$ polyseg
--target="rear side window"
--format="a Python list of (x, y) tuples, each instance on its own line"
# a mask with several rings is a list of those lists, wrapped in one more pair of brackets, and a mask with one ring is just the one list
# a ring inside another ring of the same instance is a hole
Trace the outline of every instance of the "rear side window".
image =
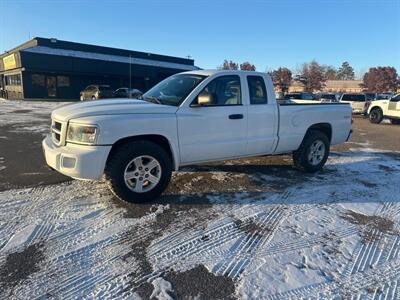
[(365, 95), (357, 94), (345, 94), (342, 96), (342, 100), (346, 101), (363, 102), (367, 99), (366, 98)]
[(248, 85), (250, 98), (250, 104), (267, 104), (268, 102), (267, 96), (264, 79), (260, 76), (247, 76)]

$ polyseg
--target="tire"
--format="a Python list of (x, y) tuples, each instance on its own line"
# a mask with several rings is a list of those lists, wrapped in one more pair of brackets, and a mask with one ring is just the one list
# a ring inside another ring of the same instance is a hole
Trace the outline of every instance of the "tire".
[[(299, 149), (293, 152), (293, 158), (294, 166), (298, 169), (308, 173), (314, 173), (322, 169), (328, 158), (330, 149), (330, 143), (328, 138), (323, 132), (316, 130), (310, 130), (306, 135)], [(314, 154), (310, 153), (314, 150)]]
[(97, 98), (94, 96), (91, 97), (92, 100), (96, 100)]
[(390, 119), (391, 123), (392, 124), (396, 125), (400, 125), (400, 119), (392, 119), (394, 118)]
[(376, 124), (380, 124), (383, 119), (383, 113), (381, 109), (379, 108), (375, 108), (373, 109), (372, 109), (369, 115), (369, 119), (371, 123)]
[[(114, 151), (112, 155), (109, 159), (105, 171), (105, 178), (111, 191), (120, 199), (128, 202), (137, 203), (145, 202), (153, 200), (160, 196), (170, 182), (172, 171), (172, 162), (167, 152), (161, 147), (155, 143), (148, 141), (136, 141), (128, 143), (122, 145)], [(150, 171), (145, 168), (151, 161), (153, 165), (158, 164), (154, 167), (150, 167)], [(142, 169), (137, 165), (138, 160), (142, 165)], [(133, 178), (126, 180), (125, 175)], [(160, 180), (156, 182), (156, 177)], [(154, 178), (152, 182), (150, 178)], [(153, 158), (156, 162), (152, 161)]]
[(80, 101), (84, 101), (85, 100), (83, 96), (81, 94), (80, 99)]

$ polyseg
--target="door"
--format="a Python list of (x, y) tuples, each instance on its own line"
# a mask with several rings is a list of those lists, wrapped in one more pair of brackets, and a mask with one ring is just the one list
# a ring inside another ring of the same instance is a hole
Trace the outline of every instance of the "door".
[(190, 106), (180, 108), (177, 113), (180, 152), (181, 158), (181, 163), (186, 164), (195, 162), (217, 160), (242, 156), (246, 154), (247, 130), (247, 115), (246, 108), (242, 103), (242, 95), (241, 82), (239, 76), (235, 75), (221, 76), (211, 81), (199, 94), (200, 96), (206, 94), (210, 96), (210, 102), (207, 104), (199, 104), (199, 97), (196, 97)]
[(391, 99), (388, 106), (388, 112), (389, 116), (400, 117), (400, 94), (396, 96), (391, 98)]
[(47, 76), (47, 96), (50, 97), (56, 97), (57, 95), (57, 84), (56, 77), (54, 76)]
[(247, 76), (247, 80), (249, 96), (248, 116), (247, 135), (248, 139), (247, 144), (247, 154), (250, 155), (265, 154), (272, 153), (274, 149), (273, 149), (277, 141), (277, 122), (278, 108), (275, 103), (268, 104), (268, 96), (263, 76), (252, 76)]

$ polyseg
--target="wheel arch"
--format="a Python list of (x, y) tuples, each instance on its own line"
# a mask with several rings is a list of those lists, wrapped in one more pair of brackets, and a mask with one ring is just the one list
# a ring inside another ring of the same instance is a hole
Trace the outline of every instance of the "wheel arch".
[(179, 164), (178, 159), (178, 155), (175, 150), (168, 138), (162, 135), (156, 134), (146, 134), (144, 135), (130, 136), (122, 138), (116, 141), (112, 146), (107, 158), (106, 165), (113, 154), (119, 147), (127, 143), (138, 141), (149, 141), (154, 143), (162, 147), (166, 151), (170, 158), (173, 166), (174, 166), (174, 170), (177, 170)]
[(383, 110), (382, 107), (381, 107), (378, 105), (373, 105), (375, 106), (371, 106), (368, 110), (368, 115), (372, 110), (379, 109), (382, 111), (383, 114)]
[(331, 142), (332, 136), (332, 125), (329, 123), (318, 123), (311, 125), (307, 130), (303, 138), (303, 142), (307, 134), (312, 130), (319, 131), (325, 134), (330, 142)]

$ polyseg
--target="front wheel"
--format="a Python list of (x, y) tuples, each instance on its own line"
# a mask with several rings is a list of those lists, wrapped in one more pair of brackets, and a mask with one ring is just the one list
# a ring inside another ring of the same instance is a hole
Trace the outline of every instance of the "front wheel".
[(383, 119), (383, 113), (381, 109), (379, 108), (375, 108), (373, 109), (372, 109), (369, 115), (369, 119), (371, 123), (376, 124), (380, 124)]
[(124, 201), (137, 203), (149, 201), (159, 197), (166, 188), (170, 180), (172, 172), (172, 163), (170, 157), (164, 149), (155, 143), (147, 141), (135, 141), (121, 146), (114, 152), (108, 161), (105, 172), (106, 180), (112, 192), (119, 198)]
[(330, 144), (329, 140), (325, 134), (320, 131), (314, 130), (310, 130), (307, 134), (298, 150), (293, 152), (293, 160), (295, 167), (301, 170), (309, 173), (313, 173), (318, 171), (322, 169), (327, 160), (329, 153), (330, 148)]

